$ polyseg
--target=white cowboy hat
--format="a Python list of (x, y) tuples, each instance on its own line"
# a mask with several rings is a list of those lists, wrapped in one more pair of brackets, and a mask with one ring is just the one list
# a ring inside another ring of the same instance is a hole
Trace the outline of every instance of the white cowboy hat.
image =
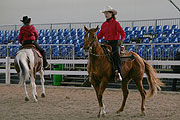
[(102, 12), (103, 13), (109, 11), (113, 12), (114, 15), (117, 15), (117, 11), (110, 6), (106, 6), (104, 10), (100, 12)]

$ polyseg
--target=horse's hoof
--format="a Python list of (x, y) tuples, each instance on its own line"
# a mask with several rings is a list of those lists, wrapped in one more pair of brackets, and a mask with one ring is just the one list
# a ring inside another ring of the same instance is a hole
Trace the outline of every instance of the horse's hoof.
[(102, 114), (103, 119), (105, 116), (105, 114)]
[(25, 101), (29, 101), (29, 98), (27, 97), (25, 97)]
[(146, 115), (144, 111), (141, 113), (141, 116), (145, 116)]
[(35, 97), (38, 101), (38, 96), (36, 95), (35, 96)]
[(45, 93), (42, 93), (41, 96), (43, 99), (45, 97)]
[(124, 110), (120, 110), (116, 111), (116, 113), (119, 113), (123, 111)]

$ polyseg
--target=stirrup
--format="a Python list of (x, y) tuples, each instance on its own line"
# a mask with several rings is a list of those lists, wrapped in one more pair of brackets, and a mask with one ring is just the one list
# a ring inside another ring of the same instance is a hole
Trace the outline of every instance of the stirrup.
[(121, 82), (122, 80), (122, 78), (120, 73), (118, 73), (119, 79)]
[(44, 69), (46, 69), (50, 68), (50, 64), (46, 64), (48, 65), (44, 66)]

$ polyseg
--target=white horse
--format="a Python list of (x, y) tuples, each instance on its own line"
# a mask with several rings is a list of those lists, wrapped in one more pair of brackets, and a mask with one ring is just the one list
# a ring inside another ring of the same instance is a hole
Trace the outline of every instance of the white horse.
[(25, 47), (19, 51), (18, 52), (15, 58), (14, 63), (15, 68), (18, 74), (20, 80), (19, 82), (21, 85), (24, 84), (25, 100), (25, 101), (29, 101), (29, 98), (28, 93), (26, 87), (26, 80), (30, 79), (32, 87), (32, 92), (35, 102), (39, 101), (38, 100), (36, 89), (35, 78), (36, 80), (36, 73), (39, 72), (40, 74), (41, 81), (42, 87), (42, 92), (41, 97), (45, 97), (45, 93), (44, 82), (45, 82), (44, 77), (43, 62), (42, 57), (38, 54), (37, 50), (35, 50), (32, 46), (30, 47)]

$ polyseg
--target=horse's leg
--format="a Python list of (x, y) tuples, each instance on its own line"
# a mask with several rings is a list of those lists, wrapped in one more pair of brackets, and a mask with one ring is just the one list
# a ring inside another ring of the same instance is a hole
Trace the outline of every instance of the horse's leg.
[(144, 78), (140, 78), (138, 79), (134, 79), (135, 82), (138, 89), (140, 93), (142, 98), (141, 109), (142, 115), (145, 115), (145, 102), (146, 92), (143, 87), (142, 80)]
[(124, 109), (125, 104), (129, 93), (128, 87), (129, 79), (125, 78), (122, 80), (122, 86), (123, 96), (123, 100), (122, 104), (120, 108), (117, 112), (118, 113), (123, 111)]
[(24, 90), (25, 94), (26, 98), (25, 96), (25, 101), (29, 101), (29, 98), (28, 93), (26, 87), (26, 82), (24, 80)]
[(45, 81), (44, 76), (44, 72), (42, 68), (39, 73), (40, 73), (41, 82), (42, 88), (42, 92), (41, 97), (45, 97), (45, 90), (44, 83)]
[[(98, 94), (99, 92), (99, 87), (98, 83), (97, 83), (93, 80), (91, 80), (91, 84), (92, 84), (95, 90), (98, 101), (99, 104)], [(100, 112), (99, 112), (97, 117), (100, 117)]]
[(29, 101), (29, 97), (26, 86), (26, 80), (23, 80), (23, 78), (21, 76), (22, 73), (18, 73), (18, 76), (20, 80), (20, 84), (19, 82), (20, 85), (24, 84), (24, 89), (25, 97), (25, 101)]
[[(103, 81), (105, 80), (102, 79), (102, 83), (101, 81), (98, 93), (99, 109), (99, 112), (98, 117), (103, 116), (105, 116), (106, 112), (105, 111), (105, 106), (102, 101), (103, 94), (107, 86), (107, 83)], [(105, 79), (105, 78), (104, 77), (104, 79)]]
[(32, 91), (32, 92), (35, 102), (39, 101), (38, 100), (36, 89), (36, 87), (34, 75), (31, 75), (30, 80), (31, 78)]

